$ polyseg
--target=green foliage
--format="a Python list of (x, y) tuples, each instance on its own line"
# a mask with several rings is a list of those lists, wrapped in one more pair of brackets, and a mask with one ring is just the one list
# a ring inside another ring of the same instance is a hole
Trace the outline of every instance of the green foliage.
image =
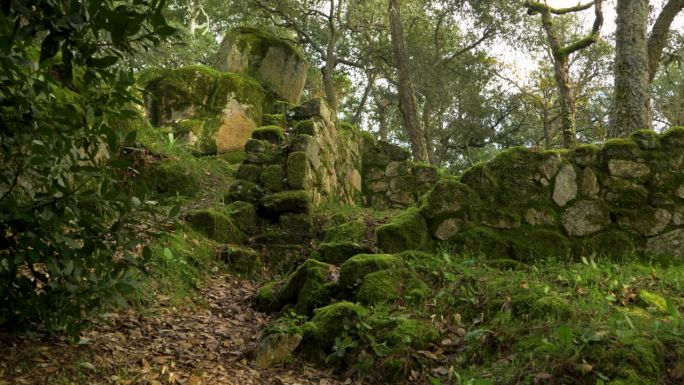
[(122, 144), (132, 144), (136, 134), (116, 130), (119, 124), (136, 118), (133, 73), (115, 65), (133, 53), (150, 47), (174, 32), (161, 13), (164, 2), (141, 0), (137, 2), (42, 0), (4, 2), (0, 16), (0, 127), (0, 280), (0, 327), (7, 329), (46, 327), (51, 332), (65, 331), (75, 337), (84, 319), (111, 303), (126, 305), (123, 296), (135, 290), (134, 269), (149, 252), (139, 256), (134, 252), (137, 232), (131, 225), (133, 211), (142, 207), (141, 199), (119, 192), (115, 175), (130, 165), (116, 159)]

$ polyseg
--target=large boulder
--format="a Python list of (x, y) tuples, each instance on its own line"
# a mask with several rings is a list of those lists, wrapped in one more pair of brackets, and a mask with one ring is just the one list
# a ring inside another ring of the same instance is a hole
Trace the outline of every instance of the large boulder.
[(199, 64), (178, 69), (166, 69), (157, 71), (146, 84), (146, 107), (148, 117), (154, 126), (172, 126), (176, 136), (195, 148), (199, 153), (210, 154), (241, 151), (252, 134), (252, 130), (261, 125), (263, 109), (266, 98), (266, 92), (256, 80), (244, 75), (229, 73), (222, 73)]
[(254, 77), (270, 88), (281, 98), (291, 103), (298, 104), (306, 81), (309, 66), (301, 53), (289, 42), (257, 29), (241, 27), (230, 31), (224, 38), (213, 66), (220, 71), (244, 74)]

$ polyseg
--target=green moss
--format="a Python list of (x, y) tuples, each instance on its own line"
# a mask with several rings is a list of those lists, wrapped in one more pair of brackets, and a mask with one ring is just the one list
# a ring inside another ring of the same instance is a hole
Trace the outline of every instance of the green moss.
[(266, 141), (275, 144), (279, 144), (284, 140), (285, 136), (283, 128), (276, 126), (265, 126), (256, 129), (252, 131), (252, 138), (254, 139)]
[(348, 302), (343, 301), (321, 308), (315, 309), (313, 318), (302, 326), (303, 333), (302, 348), (305, 357), (311, 360), (321, 362), (331, 353), (336, 339), (344, 332), (355, 325), (367, 312), (364, 307)]
[(224, 160), (230, 164), (236, 165), (242, 163), (244, 160), (246, 155), (244, 151), (232, 151), (234, 152), (229, 152), (218, 155), (217, 157)]
[(233, 39), (240, 48), (242, 52), (250, 52), (251, 54), (261, 58), (265, 57), (268, 51), (272, 47), (278, 47), (284, 50), (288, 54), (295, 55), (301, 61), (305, 61), (304, 55), (300, 49), (289, 41), (262, 29), (247, 27), (242, 26), (232, 29), (229, 33), (234, 36)]
[(262, 109), (266, 95), (264, 88), (254, 79), (247, 76), (231, 73), (223, 73), (201, 65), (193, 65), (178, 69), (170, 69), (159, 71), (156, 77), (147, 83), (147, 89), (153, 101), (157, 107), (153, 109), (152, 121), (158, 125), (162, 122), (169, 120), (171, 111), (178, 111), (190, 109), (195, 109), (194, 118), (219, 116), (229, 99), (234, 99), (241, 103), (253, 106), (248, 111), (249, 116), (257, 122), (261, 122)]
[(649, 150), (656, 149), (660, 146), (660, 142), (658, 134), (652, 130), (640, 130), (635, 132), (630, 135), (630, 139), (636, 143), (643, 150)]
[(279, 223), (282, 228), (291, 233), (296, 234), (299, 238), (304, 239), (310, 238), (313, 232), (313, 223), (311, 213), (287, 213), (281, 215), (279, 219)]
[(283, 305), (288, 304), (292, 304), (296, 312), (306, 315), (310, 315), (315, 308), (327, 304), (331, 296), (335, 290), (334, 277), (337, 270), (334, 266), (311, 259), (307, 260), (286, 278), (286, 282), (279, 294), (279, 302)]
[(245, 161), (249, 163), (258, 164), (274, 164), (281, 163), (284, 157), (282, 151), (269, 142), (255, 139), (251, 139), (246, 142), (245, 148), (246, 154)]
[(351, 123), (342, 121), (338, 123), (338, 128), (345, 131), (352, 132), (358, 132), (359, 130), (357, 126)]
[(185, 220), (192, 228), (206, 235), (208, 238), (220, 243), (228, 243), (239, 244), (245, 242), (245, 236), (225, 213), (209, 208), (211, 209), (193, 210), (187, 214)]
[(625, 232), (618, 230), (609, 230), (590, 237), (584, 241), (584, 247), (583, 254), (587, 256), (595, 254), (599, 257), (605, 257), (617, 261), (637, 255), (637, 250), (633, 238)]
[(496, 202), (499, 191), (499, 187), (496, 178), (494, 177), (486, 163), (479, 163), (464, 172), (460, 178), (460, 182), (466, 185), (482, 198), (482, 200), (488, 202)]
[(258, 291), (255, 297), (254, 304), (256, 310), (264, 312), (272, 312), (279, 311), (284, 305), (280, 303), (278, 294), (279, 294), (284, 284), (284, 282), (280, 280), (269, 283), (261, 287)]
[(242, 201), (237, 201), (228, 205), (225, 210), (237, 227), (246, 234), (252, 234), (256, 231), (257, 221), (257, 215), (255, 206), (251, 203)]
[(550, 158), (559, 156), (555, 153), (539, 153), (523, 147), (514, 147), (503, 151), (490, 161), (487, 167), (489, 174), (496, 182), (496, 191), (488, 190), (492, 186), (487, 186), (485, 176), (481, 178), (485, 186), (482, 192), (471, 185), (484, 199), (483, 192), (493, 193), (498, 195), (499, 202), (510, 207), (525, 206), (547, 202), (550, 194), (550, 188), (542, 185), (531, 179), (539, 173), (540, 167)]
[(311, 200), (309, 195), (306, 191), (300, 190), (296, 190), (265, 195), (261, 200), (262, 205), (267, 212), (273, 215), (291, 212), (300, 213), (306, 213), (311, 211)]
[(526, 230), (528, 229), (521, 229), (509, 235), (512, 255), (515, 259), (524, 262), (532, 262), (542, 259), (555, 258), (566, 260), (570, 256), (571, 248), (570, 241), (563, 235), (556, 231), (544, 229)]
[(225, 202), (243, 201), (253, 203), (259, 202), (264, 193), (262, 188), (254, 183), (246, 181), (241, 180), (237, 180), (231, 185), (228, 193), (225, 198)]
[(307, 157), (304, 152), (293, 152), (289, 154), (287, 161), (287, 182), (289, 187), (293, 189), (302, 189), (305, 187), (307, 176), (309, 172), (309, 166)]
[(236, 176), (236, 178), (242, 180), (247, 181), (253, 183), (257, 183), (259, 182), (262, 170), (261, 166), (250, 164), (242, 164), (238, 169)]
[(313, 136), (316, 134), (316, 130), (315, 123), (313, 120), (305, 120), (299, 122), (295, 125), (295, 129), (294, 131), (296, 135), (308, 135)]
[(675, 147), (684, 148), (684, 126), (676, 126), (671, 128), (665, 132), (661, 134), (660, 138), (663, 145), (671, 147)]
[(257, 252), (250, 248), (233, 246), (227, 246), (221, 253), (221, 257), (227, 262), (231, 270), (239, 275), (246, 276), (250, 276), (256, 274), (260, 271), (262, 266), (261, 261)]
[(510, 245), (506, 238), (502, 236), (495, 231), (485, 227), (473, 227), (458, 234), (448, 242), (460, 253), (470, 255), (483, 256), (490, 259), (504, 259), (511, 257)]
[(194, 161), (184, 162), (186, 161), (164, 161), (164, 162), (152, 164), (143, 174), (143, 181), (161, 196), (169, 196), (178, 194), (189, 196), (194, 196), (199, 189), (201, 176), (200, 171), (195, 165)]
[(280, 113), (282, 114), (264, 114), (262, 120), (263, 124), (266, 126), (277, 126), (282, 128), (286, 128), (287, 122), (285, 114)]
[(413, 207), (404, 211), (392, 219), (388, 224), (381, 226), (376, 230), (376, 234), (379, 247), (386, 252), (394, 253), (414, 249), (418, 250), (429, 246), (431, 241), (426, 220), (419, 208)]
[(362, 283), (365, 276), (376, 271), (388, 269), (396, 269), (404, 266), (404, 261), (400, 258), (394, 255), (388, 254), (359, 254), (349, 259), (342, 265), (340, 269), (339, 286), (344, 289), (353, 288)]
[(285, 174), (282, 165), (270, 165), (264, 169), (261, 175), (260, 182), (263, 187), (268, 190), (272, 192), (282, 192), (285, 188)]
[(629, 139), (609, 139), (600, 150), (599, 158), (604, 169), (607, 169), (608, 161), (612, 159), (620, 159), (631, 160), (638, 159), (642, 154), (641, 150), (635, 142)]
[(356, 299), (363, 303), (370, 304), (391, 303), (403, 300), (410, 302), (418, 302), (428, 297), (430, 290), (428, 286), (420, 279), (416, 273), (409, 269), (391, 269), (387, 270), (382, 270), (371, 273), (365, 276), (356, 293)]
[(621, 178), (607, 177), (602, 180), (604, 187), (607, 191), (605, 195), (605, 200), (612, 206), (623, 209), (635, 209), (646, 205), (649, 195), (648, 190), (643, 186), (635, 184), (630, 181)]
[(343, 241), (339, 242), (329, 242), (321, 243), (318, 247), (318, 256), (315, 258), (321, 261), (337, 265), (341, 265), (353, 256), (360, 254), (371, 253), (370, 249), (355, 242)]
[(394, 317), (391, 321), (394, 327), (386, 328), (377, 335), (378, 340), (386, 342), (390, 348), (395, 349), (410, 347), (416, 349), (424, 348), (427, 345), (439, 341), (439, 334), (433, 325), (428, 322), (410, 319), (404, 316)]
[(600, 151), (600, 147), (596, 145), (592, 144), (583, 144), (575, 147), (570, 150), (568, 154), (568, 158), (575, 164), (583, 168), (586, 167), (592, 167), (598, 165), (598, 155)]
[(363, 241), (366, 230), (365, 221), (361, 218), (357, 218), (329, 228), (324, 232), (324, 242), (359, 242)]
[(364, 140), (362, 159), (364, 167), (376, 167), (383, 168), (393, 161), (407, 161), (410, 157), (410, 152), (403, 148), (387, 142), (383, 141)]
[(641, 290), (639, 293), (639, 299), (648, 307), (653, 309), (658, 312), (665, 314), (669, 313), (668, 305), (666, 299), (659, 295), (646, 290)]

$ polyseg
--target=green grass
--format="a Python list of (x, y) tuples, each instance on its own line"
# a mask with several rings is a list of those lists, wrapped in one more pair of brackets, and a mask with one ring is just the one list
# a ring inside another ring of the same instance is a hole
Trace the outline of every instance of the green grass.
[[(411, 261), (411, 265), (432, 281), (435, 298), (414, 311), (433, 314), (440, 329), (445, 330), (441, 337), (460, 343), (459, 353), (448, 362), (459, 374), (460, 380), (440, 378), (441, 383), (467, 383), (471, 380), (489, 379), (494, 384), (533, 384), (541, 378), (553, 378), (552, 384), (669, 384), (668, 370), (684, 360), (684, 324), (681, 314), (684, 307), (684, 265), (664, 266), (635, 261), (624, 264), (586, 260), (580, 263), (544, 261), (513, 270), (502, 270), (483, 259), (460, 257), (444, 252)], [(667, 311), (659, 310), (646, 300), (644, 290), (666, 300)]]

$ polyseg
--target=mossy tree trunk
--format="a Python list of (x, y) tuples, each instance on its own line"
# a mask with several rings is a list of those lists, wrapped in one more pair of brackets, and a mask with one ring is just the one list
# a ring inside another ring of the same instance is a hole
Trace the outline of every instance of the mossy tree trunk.
[[(524, 3), (529, 15), (541, 14), (543, 28), (547, 36), (547, 40), (554, 59), (554, 74), (558, 89), (561, 114), (564, 147), (568, 148), (576, 145), (576, 130), (575, 126), (576, 104), (574, 92), (569, 70), (569, 61), (570, 55), (595, 43), (598, 39), (600, 29), (603, 23), (602, 0), (596, 0), (586, 4), (568, 8), (554, 8), (545, 3), (529, 1)], [(560, 15), (587, 10), (593, 6), (595, 10), (595, 19), (591, 31), (588, 35), (565, 46), (562, 45), (557, 31), (553, 22), (553, 15)]]
[(679, 113), (678, 115), (677, 122), (674, 124), (680, 126), (684, 126), (684, 76), (680, 79), (681, 85), (680, 83), (679, 100)]
[(401, 18), (401, 5), (399, 0), (389, 0), (388, 13), (391, 31), (391, 40), (395, 62), (397, 68), (398, 78), (398, 88), (400, 108), (402, 114), (404, 126), (408, 133), (411, 144), (412, 155), (416, 161), (428, 162), (429, 158), (424, 134), (422, 131), (418, 113), (414, 86), (410, 76), (410, 70), (408, 62), (408, 56), (405, 43), (403, 25)]
[(615, 63), (614, 104), (609, 132), (610, 137), (626, 136), (637, 130), (652, 127), (651, 100), (650, 86), (655, 77), (671, 25), (674, 19), (684, 8), (684, 0), (669, 0), (664, 6), (649, 35), (648, 29), (650, 6), (649, 0), (618, 0), (617, 5), (616, 56)]

